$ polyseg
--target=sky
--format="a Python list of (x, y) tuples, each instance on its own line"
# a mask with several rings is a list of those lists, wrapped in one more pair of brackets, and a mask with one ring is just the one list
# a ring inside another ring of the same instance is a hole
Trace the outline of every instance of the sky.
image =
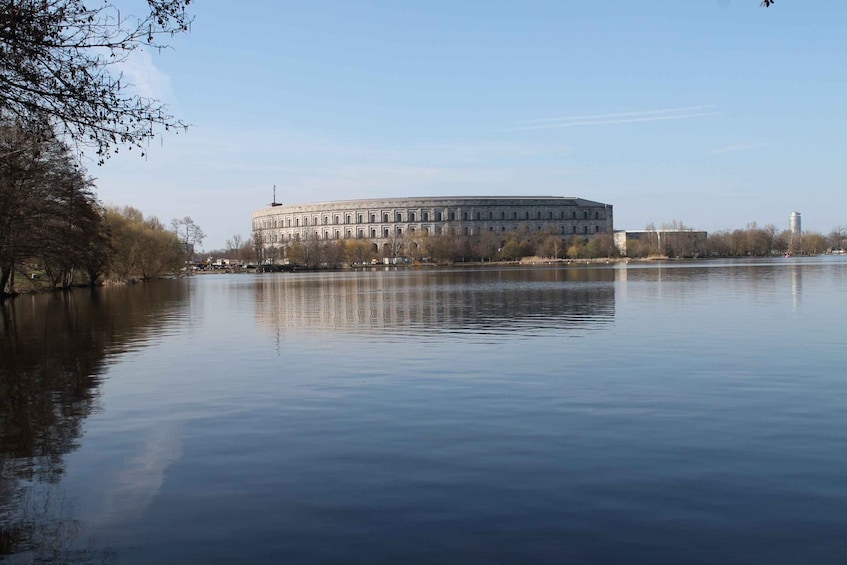
[[(101, 166), (89, 165), (104, 204), (133, 206), (164, 221), (189, 216), (206, 232), (205, 250), (223, 248), (233, 235), (249, 238), (252, 212), (276, 199), (284, 204), (381, 197), (476, 195), (576, 196), (614, 205), (615, 229), (635, 229), (676, 221), (701, 230), (742, 229), (752, 222), (787, 229), (790, 212), (801, 211), (804, 229), (826, 233), (847, 222), (847, 33), (847, 3), (836, 0), (780, 0), (766, 10), (755, 0), (560, 0), (556, 1), (396, 0), (225, 1), (197, 0), (189, 6), (194, 17), (190, 33), (172, 38), (170, 50), (137, 52), (121, 69), (137, 93), (165, 101), (172, 113), (191, 125), (186, 131), (165, 133), (151, 143), (146, 158), (124, 150)], [(145, 3), (127, 0), (119, 4), (139, 14)]]

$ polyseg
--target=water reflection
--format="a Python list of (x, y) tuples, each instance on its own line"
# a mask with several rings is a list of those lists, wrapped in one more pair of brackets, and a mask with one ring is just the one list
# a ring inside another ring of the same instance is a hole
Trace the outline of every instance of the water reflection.
[(535, 332), (556, 329), (571, 332), (581, 332), (602, 327), (614, 321), (615, 309), (615, 269), (557, 268), (487, 270), (318, 274), (286, 274), (259, 278), (256, 283), (256, 319), (259, 326), (269, 332), (346, 332), (392, 334), (414, 333), (424, 340), (429, 333), (470, 332), (477, 334), (508, 334), (525, 336)]
[(0, 305), (0, 489), (0, 556), (14, 556), (22, 562), (87, 562), (108, 560), (110, 552), (79, 544), (80, 527), (75, 518), (74, 504), (66, 499), (60, 487), (65, 456), (79, 447), (83, 421), (99, 408), (99, 387), (110, 357), (143, 344), (152, 329), (167, 323), (186, 305), (188, 288), (179, 282), (163, 283), (134, 288), (113, 288), (48, 295), (20, 297)]

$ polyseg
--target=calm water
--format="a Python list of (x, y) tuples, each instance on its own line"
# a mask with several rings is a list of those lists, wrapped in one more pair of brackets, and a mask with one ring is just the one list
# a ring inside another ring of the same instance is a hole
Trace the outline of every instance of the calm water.
[(21, 297), (0, 307), (0, 561), (84, 563), (847, 563), (847, 259), (831, 258), (742, 262), (554, 268), (212, 276), (71, 295)]

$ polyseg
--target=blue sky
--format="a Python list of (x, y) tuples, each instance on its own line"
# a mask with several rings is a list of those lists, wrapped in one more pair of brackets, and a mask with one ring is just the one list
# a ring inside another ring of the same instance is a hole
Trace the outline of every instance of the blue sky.
[[(805, 229), (825, 232), (847, 223), (847, 103), (847, 33), (847, 4), (834, 0), (780, 0), (770, 9), (759, 8), (757, 0), (404, 1), (312, 0), (308, 2), (197, 0), (191, 33), (173, 39), (173, 49), (137, 54), (122, 69), (139, 92), (166, 100), (174, 114), (193, 125), (188, 131), (153, 141), (146, 159), (124, 151), (101, 167), (89, 167), (104, 203), (134, 206), (163, 220), (189, 215), (207, 232), (206, 249), (221, 248), (234, 233), (249, 237), (251, 211), (270, 203), (274, 184), (279, 202), (290, 203), (389, 196), (442, 195), (573, 195), (615, 205), (615, 229), (638, 229), (675, 220), (706, 231), (742, 227), (753, 221), (786, 229), (790, 212), (801, 211)], [(138, 12), (142, 3), (126, 0)]]

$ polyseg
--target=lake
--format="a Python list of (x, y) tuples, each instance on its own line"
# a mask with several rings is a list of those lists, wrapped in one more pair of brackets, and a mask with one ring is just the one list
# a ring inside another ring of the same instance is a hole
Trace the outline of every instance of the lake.
[(825, 257), (763, 260), (361, 272), (216, 275), (63, 294), (19, 297), (0, 305), (0, 561), (76, 563), (846, 563), (847, 546), (847, 258)]

